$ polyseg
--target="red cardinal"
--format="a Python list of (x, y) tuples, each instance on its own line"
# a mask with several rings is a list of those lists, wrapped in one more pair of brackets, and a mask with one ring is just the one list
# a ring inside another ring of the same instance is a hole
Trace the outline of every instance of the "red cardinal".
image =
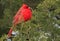
[(19, 23), (23, 20), (25, 22), (31, 19), (32, 13), (31, 8), (30, 10), (30, 6), (29, 8), (26, 4), (23, 4), (22, 6), (14, 17), (13, 24), (15, 24), (15, 25)]
[(30, 8), (27, 4), (23, 4), (21, 8), (20, 8), (16, 14), (13, 19), (13, 25), (10, 30), (8, 34), (8, 36), (11, 36), (12, 31), (12, 27), (16, 26), (17, 24), (22, 23), (22, 21), (26, 22), (26, 21), (30, 20), (32, 16), (32, 12)]

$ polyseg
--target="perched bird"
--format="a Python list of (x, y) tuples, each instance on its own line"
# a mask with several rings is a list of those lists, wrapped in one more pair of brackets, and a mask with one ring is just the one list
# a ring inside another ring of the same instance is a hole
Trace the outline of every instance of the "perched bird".
[(30, 6), (29, 8), (26, 4), (23, 4), (22, 6), (14, 17), (13, 21), (13, 25), (14, 23), (15, 25), (22, 22), (23, 20), (25, 22), (31, 19), (32, 13), (31, 8), (30, 10)]
[(12, 26), (9, 32), (8, 33), (8, 37), (10, 37), (12, 32), (12, 31), (16, 25), (20, 23), (25, 22), (31, 19), (32, 15), (32, 11), (28, 5), (27, 4), (23, 4), (19, 10), (17, 12), (13, 19)]

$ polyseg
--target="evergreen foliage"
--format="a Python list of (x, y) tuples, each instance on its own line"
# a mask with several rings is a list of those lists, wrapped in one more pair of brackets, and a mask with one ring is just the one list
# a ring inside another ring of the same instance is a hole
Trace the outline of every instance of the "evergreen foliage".
[[(13, 18), (13, 17), (16, 13), (19, 8), (21, 7), (22, 3), (25, 3), (29, 5), (32, 9), (32, 11), (33, 15), (31, 20), (27, 22), (20, 24), (17, 25), (17, 29), (15, 30), (19, 31), (19, 35), (18, 33), (17, 37), (12, 38), (12, 41), (60, 41), (60, 23), (60, 19), (57, 19), (56, 16), (59, 15), (58, 17), (60, 17), (60, 0), (22, 0), (24, 1), (20, 0), (1, 0), (0, 3), (5, 7), (1, 7), (0, 9), (4, 8), (2, 9), (4, 9), (3, 12), (5, 14), (2, 14), (3, 16), (2, 17), (4, 18), (0, 18), (0, 41), (4, 41), (2, 40), (5, 39), (8, 32), (12, 24)], [(59, 26), (56, 26), (56, 24), (59, 25)], [(1, 13), (1, 10), (0, 12)], [(1, 14), (0, 15), (1, 17)]]

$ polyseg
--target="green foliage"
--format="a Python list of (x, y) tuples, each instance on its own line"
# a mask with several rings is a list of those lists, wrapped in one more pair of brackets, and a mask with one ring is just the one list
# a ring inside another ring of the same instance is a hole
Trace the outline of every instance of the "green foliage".
[[(57, 23), (57, 24), (60, 24), (60, 20), (55, 20), (52, 18), (60, 13), (60, 0), (39, 0), (39, 2), (37, 0), (31, 0), (31, 1), (28, 1), (28, 0), (26, 1), (24, 0), (24, 2), (25, 2), (30, 5), (29, 6), (31, 6), (32, 9), (32, 13), (33, 13), (32, 19), (29, 21), (24, 23), (25, 23), (19, 24), (17, 26), (16, 30), (18, 30), (19, 31), (19, 35), (16, 37), (13, 38), (13, 41), (28, 41), (29, 40), (29, 41), (60, 41), (60, 28), (56, 27), (54, 25), (53, 23), (55, 23), (56, 24)], [(2, 0), (3, 3), (1, 4), (6, 3), (6, 5), (5, 5), (5, 9), (4, 9), (4, 16), (3, 16), (4, 18), (3, 19), (0, 19), (0, 29), (1, 29), (1, 35), (0, 36), (3, 36), (0, 38), (0, 41), (3, 41), (3, 39), (5, 39), (6, 38), (6, 34), (9, 30), (10, 27), (11, 27), (13, 18), (12, 18), (20, 7), (23, 2), (21, 0), (10, 0), (10, 1), (7, 1), (7, 0)], [(34, 9), (32, 7), (37, 7)], [(31, 2), (29, 3), (29, 2)], [(7, 3), (6, 2), (7, 2)], [(34, 3), (35, 2), (35, 3)], [(9, 3), (9, 4), (8, 4)]]

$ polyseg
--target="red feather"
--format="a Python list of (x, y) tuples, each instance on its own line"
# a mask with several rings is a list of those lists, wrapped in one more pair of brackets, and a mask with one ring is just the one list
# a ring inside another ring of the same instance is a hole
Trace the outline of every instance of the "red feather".
[(14, 17), (13, 22), (13, 24), (18, 24), (18, 22), (22, 21), (22, 17), (23, 17), (23, 21), (25, 21), (25, 22), (31, 19), (32, 13), (31, 9), (25, 4), (22, 5), (22, 6), (18, 11)]
[[(32, 12), (30, 8), (28, 8), (30, 7), (26, 5), (28, 4), (23, 4), (21, 8), (20, 8), (16, 14), (13, 19), (13, 26), (12, 27), (16, 26), (17, 24), (22, 22), (23, 20), (25, 22), (31, 19), (32, 15)], [(12, 28), (11, 28), (8, 34), (9, 38), (10, 37), (12, 32)]]
[(11, 37), (12, 29), (11, 27), (8, 33), (8, 36)]

